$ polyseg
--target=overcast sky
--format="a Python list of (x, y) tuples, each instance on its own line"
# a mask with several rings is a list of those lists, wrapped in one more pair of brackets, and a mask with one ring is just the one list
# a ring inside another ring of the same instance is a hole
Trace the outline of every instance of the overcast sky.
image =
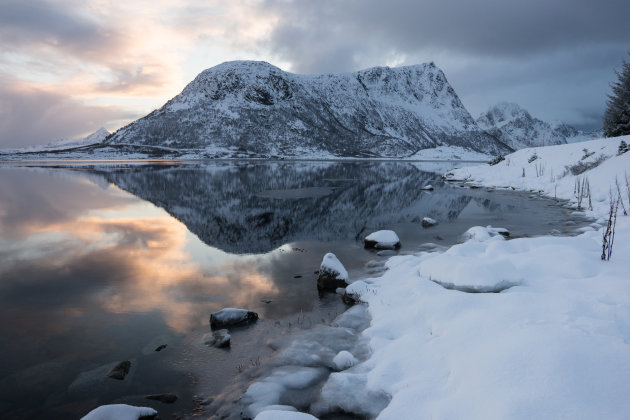
[(561, 120), (582, 128), (599, 128), (609, 87), (630, 49), (630, 0), (477, 0), (336, 0), (229, 0), (213, 1), (191, 0), (0, 0), (0, 147), (17, 147), (45, 143), (56, 139), (82, 137), (103, 126), (112, 131), (160, 106), (183, 89), (200, 71), (228, 60), (251, 59), (267, 61), (289, 72), (308, 73), (352, 71), (374, 66), (399, 66), (433, 61), (441, 68), (474, 118), (498, 101), (516, 102), (543, 120)]

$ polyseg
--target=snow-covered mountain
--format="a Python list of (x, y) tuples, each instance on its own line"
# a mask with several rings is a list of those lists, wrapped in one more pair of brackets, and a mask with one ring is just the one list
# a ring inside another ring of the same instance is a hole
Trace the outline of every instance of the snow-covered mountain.
[(480, 115), (476, 121), (479, 126), (516, 150), (524, 148), (546, 145), (554, 145), (589, 140), (597, 137), (597, 133), (585, 133), (565, 123), (557, 121), (550, 123), (541, 120), (532, 116), (528, 111), (513, 103), (501, 102)]
[(265, 62), (237, 61), (225, 63), (203, 71), (179, 94), (159, 109), (121, 129), (105, 141), (112, 147), (154, 147), (175, 151), (190, 150), (205, 156), (228, 156), (238, 152), (249, 155), (307, 157), (311, 156), (396, 157), (409, 156), (420, 150), (445, 145), (459, 146), (490, 154), (504, 153), (510, 149), (493, 136), (480, 129), (463, 105), (441, 70), (432, 63), (398, 68), (378, 67), (352, 73), (311, 75), (299, 75), (286, 72)]

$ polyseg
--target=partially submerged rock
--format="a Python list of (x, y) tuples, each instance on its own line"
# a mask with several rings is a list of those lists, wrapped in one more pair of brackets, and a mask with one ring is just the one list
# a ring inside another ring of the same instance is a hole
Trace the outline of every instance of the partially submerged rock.
[(433, 191), (434, 189), (434, 187), (430, 184), (427, 185), (421, 188), (421, 190), (426, 191)]
[(335, 290), (338, 288), (344, 288), (347, 286), (348, 274), (344, 266), (333, 253), (327, 253), (324, 257), (320, 266), (320, 268), (317, 283), (319, 289)]
[(148, 395), (144, 398), (154, 400), (167, 404), (171, 404), (177, 401), (178, 397), (177, 395), (169, 393), (164, 393), (166, 394), (154, 394)]
[(400, 241), (397, 235), (394, 231), (390, 230), (379, 230), (381, 231), (374, 232), (364, 238), (364, 244), (366, 248), (387, 249), (396, 249), (400, 248)]
[(231, 326), (242, 325), (254, 322), (258, 319), (258, 314), (250, 310), (233, 308), (225, 308), (217, 312), (212, 313), (210, 317), (210, 324), (212, 329), (218, 329)]
[(434, 226), (438, 223), (437, 222), (436, 220), (429, 217), (424, 217), (421, 222), (422, 227), (426, 228)]
[(202, 339), (203, 343), (209, 346), (213, 346), (219, 348), (229, 347), (231, 343), (231, 337), (227, 329), (220, 329), (204, 335)]
[(119, 380), (123, 380), (129, 372), (131, 367), (131, 361), (122, 361), (115, 365), (107, 374), (108, 377)]

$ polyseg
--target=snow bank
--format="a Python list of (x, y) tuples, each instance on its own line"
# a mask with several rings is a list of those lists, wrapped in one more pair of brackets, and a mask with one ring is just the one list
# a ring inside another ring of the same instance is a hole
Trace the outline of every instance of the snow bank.
[(140, 417), (157, 415), (157, 411), (151, 408), (145, 407), (139, 407), (122, 404), (114, 404), (110, 405), (106, 405), (100, 406), (89, 412), (86, 416), (82, 417), (82, 420), (138, 420)]
[[(576, 237), (544, 237), (504, 240), (501, 229), (479, 226), (467, 231), (467, 241), (446, 251), (393, 257), (387, 261), (388, 270), (380, 277), (355, 282), (346, 289), (368, 304), (372, 324), (362, 333), (372, 349), (371, 357), (346, 371), (331, 374), (312, 410), (315, 415), (341, 410), (382, 419), (437, 418), (531, 419), (535, 418), (624, 419), (630, 411), (630, 286), (627, 274), (630, 270), (630, 218), (619, 212), (612, 260), (600, 260), (602, 232), (590, 229)], [(605, 139), (591, 142), (522, 150), (510, 155), (497, 166), (482, 165), (452, 171), (447, 177), (481, 185), (534, 190), (576, 202), (573, 192), (576, 179), (589, 178), (594, 208), (586, 212), (600, 221), (591, 227), (600, 227), (608, 209), (608, 193), (617, 176), (621, 182), (630, 170), (630, 152), (616, 157), (619, 139)], [(570, 169), (581, 163), (592, 168), (574, 176)]]

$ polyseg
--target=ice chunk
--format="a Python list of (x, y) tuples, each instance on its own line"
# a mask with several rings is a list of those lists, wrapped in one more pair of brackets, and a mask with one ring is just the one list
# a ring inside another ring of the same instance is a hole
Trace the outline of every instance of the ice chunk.
[(397, 235), (394, 231), (390, 230), (379, 230), (381, 231), (374, 232), (369, 235), (365, 237), (364, 241), (365, 247), (369, 248), (388, 249), (396, 249), (400, 247), (400, 241)]
[(86, 416), (82, 417), (82, 420), (136, 420), (142, 417), (153, 416), (157, 415), (157, 411), (148, 407), (139, 407), (122, 404), (113, 404), (111, 405), (106, 405), (100, 406), (89, 412)]
[(225, 308), (217, 312), (212, 313), (210, 317), (210, 323), (212, 328), (222, 328), (235, 325), (243, 324), (256, 321), (258, 318), (258, 314), (252, 311), (244, 309), (229, 308)]
[(336, 369), (340, 371), (348, 369), (358, 363), (358, 360), (349, 352), (344, 350), (338, 353), (333, 359), (333, 364), (335, 365)]

